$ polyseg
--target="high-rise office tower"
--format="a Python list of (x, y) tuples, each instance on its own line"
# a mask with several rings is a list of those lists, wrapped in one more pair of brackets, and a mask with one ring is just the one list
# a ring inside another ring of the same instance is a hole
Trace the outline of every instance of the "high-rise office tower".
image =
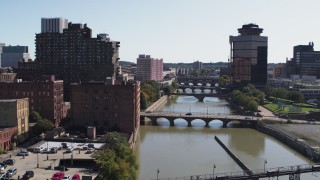
[(155, 59), (148, 55), (141, 54), (137, 59), (137, 67), (136, 78), (137, 80), (146, 81), (150, 80), (161, 81), (163, 78), (163, 59)]
[(315, 43), (311, 42), (307, 45), (302, 45), (294, 46), (293, 53), (293, 63), (294, 74), (303, 75), (313, 76), (317, 76), (317, 78), (320, 78), (320, 51), (314, 51), (314, 44)]
[(2, 55), (3, 47), (6, 45), (4, 43), (0, 43), (0, 67), (2, 67), (1, 64), (1, 53)]
[(1, 59), (1, 67), (14, 67), (14, 68), (18, 67), (18, 61), (24, 60), (28, 60), (30, 57), (29, 53), (28, 52), (28, 46), (21, 46), (17, 45), (19, 46), (4, 46), (2, 50)]
[[(76, 82), (84, 82), (93, 80), (96, 81), (102, 81), (106, 79), (106, 77), (111, 77), (116, 79), (118, 68), (119, 52), (120, 42), (111, 41), (107, 34), (98, 34), (96, 38), (92, 38), (92, 30), (85, 24), (75, 24), (71, 23), (68, 23), (68, 27), (63, 30), (63, 33), (53, 32), (47, 32), (36, 34), (36, 52), (35, 56), (36, 56), (35, 62), (23, 62), (19, 63), (18, 78), (29, 80), (31, 74), (32, 76), (45, 75), (55, 75), (57, 79), (61, 79), (64, 80), (64, 89), (65, 101), (70, 101), (70, 84)], [(19, 75), (26, 75), (29, 74), (26, 78)], [(29, 71), (31, 67), (33, 71)]]
[(195, 70), (201, 70), (202, 68), (202, 62), (197, 61), (193, 62), (194, 71)]
[(255, 24), (248, 24), (241, 26), (243, 27), (238, 29), (239, 35), (237, 36), (230, 36), (229, 40), (231, 47), (231, 73), (234, 83), (251, 83), (257, 85), (265, 85), (267, 81), (267, 57), (268, 41), (268, 37), (264, 36), (260, 36), (263, 30), (262, 28)]
[(67, 28), (68, 26), (68, 20), (63, 18), (41, 18), (41, 33), (52, 32), (54, 32), (63, 33), (63, 29)]

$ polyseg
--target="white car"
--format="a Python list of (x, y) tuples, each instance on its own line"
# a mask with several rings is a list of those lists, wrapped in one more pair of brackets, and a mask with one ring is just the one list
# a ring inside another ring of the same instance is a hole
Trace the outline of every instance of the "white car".
[(43, 147), (36, 147), (34, 150), (35, 153), (41, 153), (43, 151)]
[(63, 177), (62, 180), (70, 180), (71, 178), (71, 177), (67, 175)]
[(75, 149), (72, 147), (68, 147), (66, 150), (66, 152), (71, 152)]

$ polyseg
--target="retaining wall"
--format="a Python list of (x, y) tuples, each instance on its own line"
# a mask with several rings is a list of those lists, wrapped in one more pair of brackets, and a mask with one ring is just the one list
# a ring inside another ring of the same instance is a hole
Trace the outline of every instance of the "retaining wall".
[(315, 162), (319, 162), (320, 160), (320, 153), (315, 150), (311, 147), (307, 145), (302, 142), (298, 141), (298, 139), (292, 137), (278, 130), (267, 126), (257, 125), (256, 128), (259, 131), (269, 135), (273, 137), (282, 142), (290, 147), (303, 155), (311, 160)]
[(163, 96), (157, 101), (147, 108), (145, 111), (152, 111), (150, 112), (156, 111), (159, 107), (163, 105), (167, 102), (168, 97), (169, 96), (165, 95)]

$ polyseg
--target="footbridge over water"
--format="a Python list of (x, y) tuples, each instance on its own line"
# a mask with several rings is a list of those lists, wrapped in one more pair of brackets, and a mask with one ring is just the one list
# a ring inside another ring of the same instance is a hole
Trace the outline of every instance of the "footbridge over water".
[(190, 89), (193, 92), (195, 92), (195, 90), (201, 90), (201, 92), (204, 92), (205, 90), (209, 91), (208, 90), (211, 92), (215, 92), (213, 91), (219, 92), (220, 90), (220, 88), (219, 87), (211, 86), (199, 86), (183, 85), (179, 85), (178, 89), (180, 89), (184, 91), (182, 92), (186, 92), (186, 89)]
[(199, 119), (204, 121), (206, 125), (206, 127), (209, 127), (209, 123), (214, 120), (219, 120), (223, 122), (223, 127), (227, 127), (227, 124), (232, 121), (237, 121), (243, 124), (246, 124), (255, 125), (259, 119), (258, 117), (252, 117), (236, 115), (225, 115), (205, 114), (196, 114), (188, 115), (184, 113), (174, 113), (160, 112), (148, 113), (142, 112), (140, 113), (140, 117), (143, 121), (145, 117), (146, 118), (149, 118), (152, 122), (152, 126), (157, 126), (157, 119), (159, 118), (163, 118), (167, 119), (170, 123), (170, 126), (174, 126), (174, 121), (179, 118), (183, 119), (188, 122), (188, 127), (192, 127), (191, 122)]
[(300, 174), (305, 173), (310, 173), (319, 174), (320, 169), (320, 165), (302, 164), (303, 165), (298, 165), (282, 167), (271, 168), (261, 169), (254, 170), (249, 173), (245, 171), (232, 172), (220, 173), (212, 174), (194, 175), (182, 177), (166, 178), (162, 178), (157, 180), (256, 180), (262, 178), (270, 178), (282, 176), (288, 176), (289, 174), (289, 180), (300, 180)]
[(167, 95), (171, 96), (169, 95), (178, 95), (193, 96), (197, 98), (200, 102), (203, 102), (204, 98), (207, 97), (214, 97), (225, 98), (229, 97), (225, 94), (209, 93), (171, 93), (171, 92)]

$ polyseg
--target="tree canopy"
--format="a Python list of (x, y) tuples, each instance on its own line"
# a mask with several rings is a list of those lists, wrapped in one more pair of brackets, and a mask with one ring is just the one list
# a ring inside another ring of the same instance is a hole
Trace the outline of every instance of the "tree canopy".
[(137, 179), (136, 175), (136, 171), (138, 168), (136, 161), (135, 155), (132, 149), (128, 146), (127, 139), (122, 136), (118, 133), (114, 132), (110, 132), (104, 137), (107, 144), (106, 149), (98, 152), (93, 155), (97, 164), (99, 165), (100, 169), (100, 174), (98, 179), (102, 179), (125, 180), (135, 180)]

